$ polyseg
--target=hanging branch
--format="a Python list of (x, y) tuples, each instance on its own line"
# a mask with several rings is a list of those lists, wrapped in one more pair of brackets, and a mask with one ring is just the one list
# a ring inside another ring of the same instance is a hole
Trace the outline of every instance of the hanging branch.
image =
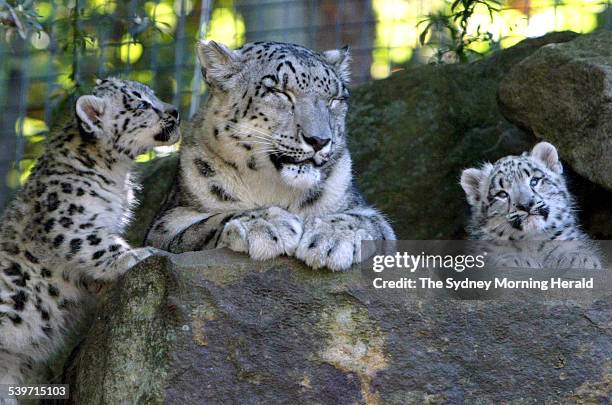
[[(477, 27), (475, 35), (468, 35), (468, 26), (477, 6), (482, 5), (487, 9), (491, 20), (493, 20), (493, 14), (500, 12), (501, 0), (454, 0), (450, 7), (450, 13), (441, 12), (429, 15), (417, 25), (426, 24), (419, 36), (419, 41), (422, 46), (426, 44), (426, 40), (429, 34), (439, 33), (440, 37), (437, 44), (438, 48), (436, 54), (438, 62), (442, 62), (447, 54), (451, 53), (460, 61), (465, 63), (468, 59), (468, 54), (480, 54), (469, 47), (472, 43), (479, 42), (492, 42), (492, 34), (488, 32), (481, 32), (481, 27)], [(447, 32), (450, 40), (449, 46), (443, 46), (444, 39), (442, 37), (443, 32)], [(435, 41), (430, 41), (430, 44)]]
[(5, 40), (9, 43), (16, 32), (23, 41), (31, 34), (42, 31), (42, 27), (38, 20), (38, 16), (34, 8), (34, 0), (18, 1), (12, 6), (7, 0), (0, 0), (0, 26), (5, 32)]

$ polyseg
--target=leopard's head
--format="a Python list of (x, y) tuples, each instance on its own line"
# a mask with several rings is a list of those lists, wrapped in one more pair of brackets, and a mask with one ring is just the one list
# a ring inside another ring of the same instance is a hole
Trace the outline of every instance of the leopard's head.
[(225, 158), (242, 161), (251, 171), (266, 167), (275, 170), (286, 184), (303, 189), (314, 186), (326, 176), (326, 171), (342, 154), (346, 147), (345, 132), (345, 121), (348, 107), (349, 55), (348, 49), (334, 50), (318, 53), (297, 45), (271, 42), (260, 42), (247, 44), (235, 51), (213, 41), (202, 41), (196, 46), (205, 79), (211, 93), (205, 120), (213, 125), (211, 129), (211, 141)]
[(76, 104), (76, 112), (81, 132), (85, 138), (102, 140), (109, 143), (122, 153), (132, 158), (157, 146), (170, 145), (175, 143), (180, 139), (179, 122), (179, 114), (175, 107), (159, 100), (151, 89), (145, 85), (137, 82), (112, 78), (98, 80), (92, 94), (79, 97)]
[(468, 202), (471, 206), (476, 226), (486, 239), (551, 239), (569, 223), (573, 221), (572, 207), (573, 203), (567, 190), (556, 148), (549, 143), (541, 142), (536, 145), (530, 153), (525, 153), (521, 156), (506, 156), (493, 164), (487, 163), (479, 168), (471, 168), (463, 171), (460, 183), (466, 194)]

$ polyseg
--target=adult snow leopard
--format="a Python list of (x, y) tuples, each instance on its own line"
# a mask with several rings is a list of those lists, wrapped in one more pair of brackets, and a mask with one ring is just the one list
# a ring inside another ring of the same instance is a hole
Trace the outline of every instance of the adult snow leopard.
[(211, 40), (198, 43), (197, 52), (210, 93), (207, 104), (190, 123), (180, 154), (180, 172), (176, 188), (148, 233), (148, 244), (175, 252), (221, 247), (248, 253), (253, 259), (266, 259), (281, 255), (294, 255), (314, 268), (325, 267), (334, 270), (344, 270), (373, 253), (361, 251), (361, 240), (395, 239), (394, 232), (384, 217), (365, 202), (353, 185), (350, 155), (346, 145), (345, 120), (348, 107), (349, 55), (348, 48), (318, 53), (297, 45), (271, 42), (250, 43), (235, 51)]
[(62, 343), (64, 332), (87, 292), (81, 282), (111, 282), (156, 249), (149, 248), (132, 249), (120, 235), (129, 220), (134, 185), (129, 175), (136, 156), (156, 146), (174, 144), (179, 138), (177, 109), (159, 101), (148, 87), (139, 83), (111, 78), (99, 81), (92, 94), (79, 97), (76, 103), (75, 115), (63, 130), (51, 134), (47, 146), (24, 187), (4, 213), (0, 234), (0, 384), (20, 384), (34, 362), (43, 360)]
[[(472, 239), (491, 241), (509, 241), (494, 244), (498, 247), (495, 252), (503, 260), (502, 264), (520, 267), (541, 267), (564, 268), (574, 267), (589, 268), (601, 268), (601, 260), (597, 251), (587, 236), (579, 227), (574, 208), (574, 201), (567, 188), (557, 150), (551, 143), (539, 142), (530, 153), (525, 152), (520, 156), (508, 156), (500, 159), (493, 164), (485, 163), (479, 168), (470, 168), (463, 171), (460, 183), (465, 192), (472, 211), (471, 222), (469, 229)], [(560, 243), (554, 241), (574, 241)]]

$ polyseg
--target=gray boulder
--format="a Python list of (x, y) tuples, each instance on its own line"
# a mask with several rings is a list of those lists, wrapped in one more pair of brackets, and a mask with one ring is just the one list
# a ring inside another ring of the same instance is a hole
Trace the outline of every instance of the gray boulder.
[(433, 403), (605, 403), (611, 399), (609, 355), (612, 349), (609, 320), (610, 300), (581, 305), (571, 302), (530, 302), (521, 306), (520, 298), (510, 301), (481, 301), (425, 300), (410, 292), (395, 293), (371, 288), (368, 270), (337, 273), (314, 271), (289, 258), (257, 263), (240, 254), (217, 250), (150, 259), (131, 270), (103, 300), (89, 336), (73, 359), (64, 379), (71, 385), (71, 402), (77, 404), (164, 403), (174, 404), (235, 403), (248, 404), (271, 403), (372, 404)]
[(501, 111), (506, 118), (519, 126), (556, 145), (561, 155), (575, 171), (590, 180), (612, 190), (612, 30), (601, 30), (592, 34), (581, 36), (569, 42), (550, 44), (542, 47), (514, 67), (501, 83), (499, 90), (499, 102)]

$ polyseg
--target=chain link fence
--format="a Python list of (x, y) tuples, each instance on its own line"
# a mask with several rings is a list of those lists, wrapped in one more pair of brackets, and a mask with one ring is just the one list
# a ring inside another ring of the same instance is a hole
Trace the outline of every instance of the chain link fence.
[[(66, 1), (0, 2), (0, 22), (4, 27), (0, 41), (0, 108), (2, 112), (0, 123), (0, 210), (26, 179), (37, 157), (42, 152), (48, 128), (68, 113), (74, 97), (91, 87), (95, 78), (114, 75), (140, 81), (154, 88), (160, 97), (177, 105), (184, 117), (191, 116), (199, 107), (205, 88), (195, 59), (194, 45), (198, 38), (214, 39), (234, 48), (250, 41), (267, 40), (297, 43), (320, 51), (350, 45), (353, 57), (353, 85), (376, 79), (381, 79), (406, 66), (432, 62), (437, 48), (448, 42), (442, 31), (434, 31), (427, 37), (420, 38), (423, 20), (429, 16), (442, 15), (449, 10), (451, 1), (441, 0), (157, 0), (142, 1), (64, 0)], [(538, 36), (550, 31), (569, 29), (582, 33), (605, 27), (612, 28), (612, 1), (513, 0), (501, 2), (498, 13), (491, 15), (484, 9), (477, 9), (471, 20), (472, 30), (491, 32), (488, 42), (477, 41), (472, 44), (474, 51), (482, 54), (512, 45), (528, 36)], [(19, 11), (19, 4), (32, 7), (41, 29), (29, 32), (15, 23), (6, 7)], [(139, 158), (145, 161), (155, 156), (151, 154)]]

